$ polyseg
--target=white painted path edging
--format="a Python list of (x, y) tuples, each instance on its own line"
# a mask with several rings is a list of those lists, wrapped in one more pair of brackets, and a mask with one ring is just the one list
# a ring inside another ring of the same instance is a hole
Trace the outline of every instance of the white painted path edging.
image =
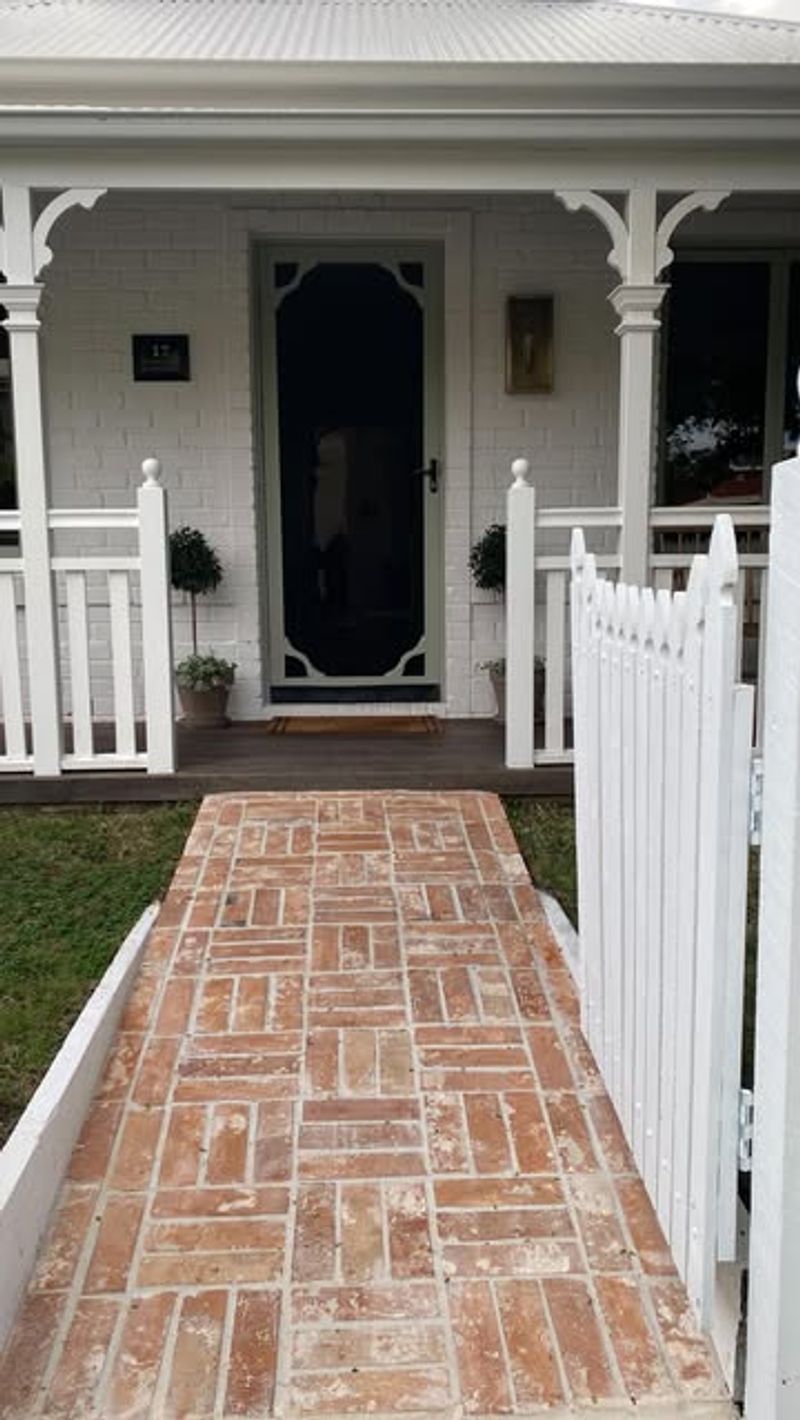
[(20, 1301), (30, 1275), (77, 1138), (92, 1099), (103, 1066), (160, 906), (157, 902), (148, 907), (123, 942), (65, 1040), (0, 1154), (0, 1349), (10, 1333)]

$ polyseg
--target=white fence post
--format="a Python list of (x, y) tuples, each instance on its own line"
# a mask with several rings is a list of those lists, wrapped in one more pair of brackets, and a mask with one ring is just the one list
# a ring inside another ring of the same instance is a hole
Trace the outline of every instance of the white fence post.
[[(3, 289), (3, 303), (8, 313), (5, 323), (9, 336), (20, 525), (25, 593), (25, 614), (33, 745), (33, 774), (53, 777), (61, 773), (62, 745), (61, 704), (55, 594), (51, 567), (41, 389), (38, 308), (42, 288), (33, 284), (24, 286), (7, 285)], [(6, 188), (4, 200), (8, 205), (11, 195)], [(23, 203), (30, 205), (27, 193)]]
[(506, 765), (510, 768), (532, 768), (534, 763), (535, 587), (535, 491), (528, 482), (529, 462), (521, 457), (512, 463), (513, 482), (507, 495), (506, 645)]
[(159, 481), (162, 466), (156, 458), (148, 458), (141, 464), (144, 481), (137, 493), (141, 574), (142, 633), (148, 773), (173, 773), (175, 769), (175, 738), (172, 651), (166, 493)]
[(773, 470), (769, 600), (767, 626), (764, 737), (764, 773), (756, 1027), (755, 1091), (746, 1408), (747, 1420), (795, 1420), (800, 1410), (800, 965), (800, 458), (783, 462)]

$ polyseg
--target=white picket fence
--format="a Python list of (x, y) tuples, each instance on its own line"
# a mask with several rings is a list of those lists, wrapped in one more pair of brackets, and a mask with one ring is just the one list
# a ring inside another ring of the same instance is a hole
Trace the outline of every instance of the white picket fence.
[[(507, 495), (506, 696), (506, 763), (509, 768), (527, 768), (573, 761), (570, 632), (567, 591), (570, 577), (569, 535), (577, 519), (595, 546), (596, 567), (614, 576), (619, 568), (620, 509), (613, 507), (543, 507), (529, 479), (529, 461), (519, 458), (512, 465), (513, 482)], [(726, 511), (734, 522), (739, 548), (739, 567), (735, 599), (737, 612), (737, 663), (744, 681), (757, 685), (756, 744), (761, 742), (763, 729), (764, 637), (767, 598), (769, 507), (761, 506), (651, 508), (649, 526), (653, 550), (648, 558), (653, 585), (657, 590), (684, 591), (695, 552), (705, 548), (715, 516)], [(544, 704), (535, 704), (536, 686), (544, 678)], [(543, 667), (543, 677), (535, 674), (536, 665)]]
[[(144, 481), (137, 491), (136, 507), (115, 509), (50, 509), (47, 516), (50, 538), (77, 534), (81, 542), (100, 545), (124, 533), (134, 540), (134, 552), (98, 551), (76, 555), (52, 555), (40, 566), (32, 556), (0, 556), (0, 772), (56, 773), (73, 770), (136, 769), (169, 774), (175, 769), (172, 650), (170, 619), (166, 495), (159, 482), (160, 464), (153, 458), (143, 463)], [(102, 743), (95, 712), (97, 660), (92, 653), (99, 633), (107, 641), (110, 652), (113, 749)], [(64, 720), (72, 747), (61, 745), (54, 762), (39, 751), (40, 731), (33, 706), (45, 702), (51, 708), (59, 741)], [(29, 611), (36, 599), (49, 601), (57, 631), (55, 654), (37, 639)], [(19, 513), (1, 512), (0, 530), (20, 534)], [(137, 744), (137, 719), (144, 723), (144, 744)], [(102, 634), (97, 629), (98, 608), (103, 616)]]
[(710, 1321), (716, 1262), (736, 1257), (737, 1156), (753, 689), (737, 683), (737, 552), (733, 523), (726, 515), (715, 521), (709, 553), (693, 559), (686, 592), (654, 591), (611, 582), (601, 575), (579, 529), (572, 541), (572, 665), (583, 1024), (678, 1268), (703, 1324)]

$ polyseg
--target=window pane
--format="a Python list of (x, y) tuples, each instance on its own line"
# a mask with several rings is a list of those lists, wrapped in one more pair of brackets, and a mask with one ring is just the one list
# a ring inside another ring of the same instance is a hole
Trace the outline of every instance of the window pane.
[(765, 400), (769, 290), (769, 265), (765, 262), (699, 262), (676, 263), (672, 273), (667, 319), (663, 497), (667, 504), (691, 502), (710, 496), (725, 498), (760, 498), (763, 478)]
[(785, 392), (783, 434), (783, 457), (795, 457), (800, 439), (800, 402), (797, 391), (797, 377), (800, 364), (800, 264), (793, 263), (790, 270), (787, 347), (785, 374)]

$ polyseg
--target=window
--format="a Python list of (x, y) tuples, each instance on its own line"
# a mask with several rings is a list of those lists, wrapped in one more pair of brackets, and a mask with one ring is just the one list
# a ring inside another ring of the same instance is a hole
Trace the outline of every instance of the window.
[(799, 432), (795, 374), (800, 358), (800, 263), (786, 256), (756, 257), (737, 255), (728, 260), (699, 258), (677, 261), (673, 267), (665, 315), (665, 353), (659, 502), (669, 505), (690, 503), (712, 497), (722, 500), (759, 502), (767, 496), (765, 472), (773, 462), (791, 452)]

